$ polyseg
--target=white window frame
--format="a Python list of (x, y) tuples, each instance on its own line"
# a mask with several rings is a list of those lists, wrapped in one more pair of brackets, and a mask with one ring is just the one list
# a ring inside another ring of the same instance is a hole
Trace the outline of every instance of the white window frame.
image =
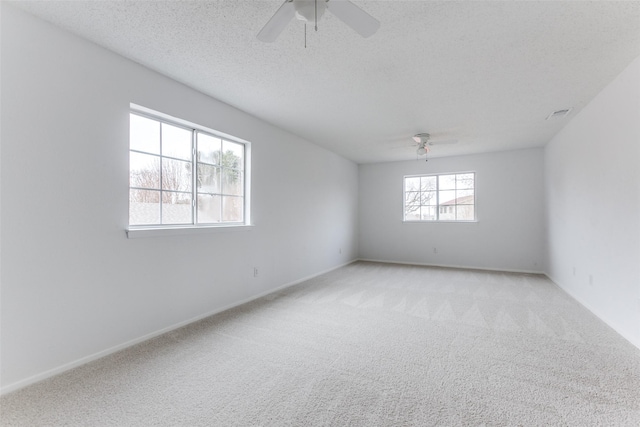
[[(191, 187), (191, 199), (192, 219), (190, 224), (166, 224), (128, 225), (126, 232), (128, 238), (164, 236), (183, 234), (196, 234), (205, 232), (248, 231), (252, 225), (251, 220), (251, 143), (236, 137), (181, 119), (134, 104), (130, 104), (129, 116), (132, 114), (148, 118), (159, 122), (189, 130), (192, 134), (192, 145), (191, 166), (193, 181)], [(244, 180), (243, 197), (243, 221), (238, 222), (197, 223), (197, 198), (198, 194), (196, 182), (198, 161), (197, 157), (196, 138), (196, 133), (201, 133), (244, 146), (244, 161), (243, 168)], [(131, 141), (129, 141), (129, 153), (138, 151), (131, 149)], [(127, 222), (129, 222), (130, 208), (128, 203)], [(134, 189), (129, 183), (129, 190)]]
[[(459, 223), (473, 223), (478, 222), (477, 197), (477, 173), (474, 171), (461, 171), (459, 172), (438, 173), (428, 174), (421, 174), (407, 175), (403, 176), (402, 181), (403, 190), (402, 193), (402, 218), (404, 223), (444, 223), (448, 222)], [(474, 219), (470, 220), (444, 219), (440, 219), (441, 209), (444, 207), (448, 207), (451, 205), (440, 205), (439, 196), (439, 180), (441, 176), (452, 175), (463, 175), (466, 174), (473, 174), (474, 179), (473, 194), (473, 201)], [(435, 211), (437, 218), (432, 220), (426, 219), (407, 219), (406, 214), (406, 209), (407, 193), (406, 182), (407, 178), (417, 178), (419, 177), (436, 177), (436, 187), (434, 190), (436, 198)]]

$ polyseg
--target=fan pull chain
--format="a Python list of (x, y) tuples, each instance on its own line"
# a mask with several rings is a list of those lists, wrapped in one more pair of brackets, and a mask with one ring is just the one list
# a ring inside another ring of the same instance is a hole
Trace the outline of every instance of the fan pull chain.
[[(314, 0), (314, 17), (315, 23), (314, 25), (316, 33), (318, 30), (318, 26), (317, 5), (317, 0)], [(307, 23), (305, 20), (304, 29), (304, 44), (305, 50), (307, 47)]]

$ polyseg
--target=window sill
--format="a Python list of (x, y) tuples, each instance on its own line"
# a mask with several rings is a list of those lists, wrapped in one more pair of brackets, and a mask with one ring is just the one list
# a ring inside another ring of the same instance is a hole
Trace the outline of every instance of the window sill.
[(446, 223), (467, 224), (472, 224), (480, 222), (477, 220), (461, 221), (463, 220), (434, 220), (428, 221), (412, 220), (414, 221), (408, 220), (401, 221), (405, 224), (420, 224), (441, 223)]
[(130, 228), (126, 230), (127, 238), (132, 239), (136, 238), (157, 237), (180, 235), (187, 235), (202, 234), (226, 232), (250, 231), (253, 227), (253, 225), (230, 225), (228, 226), (195, 226), (173, 227), (150, 227)]

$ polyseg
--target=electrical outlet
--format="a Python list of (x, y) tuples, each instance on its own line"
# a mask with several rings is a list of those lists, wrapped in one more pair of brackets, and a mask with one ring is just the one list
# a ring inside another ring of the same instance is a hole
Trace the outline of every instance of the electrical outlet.
[(254, 269), (253, 273), (254, 277), (258, 277), (258, 268), (256, 267), (254, 267)]
[(436, 254), (438, 253), (438, 250), (435, 246), (433, 249), (433, 253)]
[(592, 286), (593, 286), (594, 282), (593, 275), (590, 274), (589, 277), (589, 285)]
[(339, 248), (339, 254), (342, 254), (342, 248)]

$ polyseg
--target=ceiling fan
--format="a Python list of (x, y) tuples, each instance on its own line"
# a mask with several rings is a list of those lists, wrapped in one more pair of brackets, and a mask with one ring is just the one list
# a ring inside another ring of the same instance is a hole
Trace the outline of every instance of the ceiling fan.
[(431, 135), (428, 133), (420, 133), (413, 136), (413, 140), (418, 144), (417, 147), (416, 154), (419, 156), (426, 155), (430, 150), (430, 146), (437, 145), (444, 145), (453, 144), (459, 142), (455, 139), (443, 140), (431, 140)]
[(346, 0), (285, 0), (284, 2), (272, 17), (257, 35), (258, 39), (264, 42), (274, 42), (294, 17), (308, 24), (314, 23), (317, 32), (317, 23), (327, 9), (333, 14), (358, 33), (365, 38), (374, 34), (378, 29), (380, 25), (379, 21), (351, 2)]

